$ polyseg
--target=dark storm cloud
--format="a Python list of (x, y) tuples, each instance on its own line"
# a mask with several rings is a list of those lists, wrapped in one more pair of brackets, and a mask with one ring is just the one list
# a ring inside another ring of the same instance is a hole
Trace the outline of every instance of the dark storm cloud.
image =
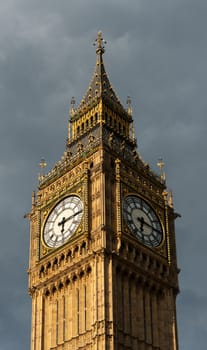
[(2, 350), (29, 349), (30, 323), (30, 304), (27, 295), (27, 278), (29, 239), (29, 227), (27, 221), (23, 220), (23, 214), (31, 209), (31, 193), (37, 185), (38, 164), (42, 155), (47, 159), (49, 169), (60, 157), (64, 150), (67, 131), (68, 112), (71, 97), (75, 96), (78, 104), (81, 99), (90, 81), (95, 63), (95, 51), (92, 45), (98, 30), (102, 30), (107, 43), (104, 58), (106, 68), (112, 84), (124, 105), (128, 94), (132, 97), (134, 118), (139, 151), (144, 159), (156, 170), (157, 159), (162, 156), (166, 164), (167, 182), (174, 193), (175, 209), (183, 215), (176, 223), (177, 231), (178, 261), (181, 268), (180, 279), (181, 294), (178, 298), (178, 312), (180, 349), (187, 350), (196, 346), (197, 350), (204, 350), (207, 332), (206, 325), (207, 300), (205, 294), (207, 283), (205, 276), (206, 256), (205, 248), (207, 243), (206, 232), (206, 174), (207, 170), (206, 157), (207, 112), (206, 93), (207, 78), (206, 69), (207, 55), (206, 36), (207, 26), (206, 22), (207, 4), (205, 0), (157, 0), (132, 0), (128, 1), (108, 0), (104, 1), (86, 0), (57, 1), (51, 0), (40, 1), (8, 0), (0, 5), (0, 169), (1, 199), (0, 203), (1, 233), (0, 263), (2, 280), (0, 290), (0, 346)]
[[(196, 348), (203, 350), (207, 349), (206, 348), (206, 340), (205, 342), (206, 336), (206, 315), (203, 311), (203, 306), (207, 304), (207, 300), (206, 296), (196, 294), (191, 291), (187, 290), (183, 290), (183, 297), (186, 302), (179, 305), (180, 313), (185, 316), (181, 316), (181, 320), (185, 323), (180, 322), (180, 337), (186, 333), (186, 329), (188, 329), (188, 335), (185, 340), (184, 346), (189, 349)], [(198, 336), (199, 333), (199, 338)]]

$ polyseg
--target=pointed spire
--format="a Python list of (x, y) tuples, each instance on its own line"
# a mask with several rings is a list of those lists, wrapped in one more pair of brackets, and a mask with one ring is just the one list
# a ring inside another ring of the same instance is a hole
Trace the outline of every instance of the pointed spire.
[(102, 57), (105, 51), (105, 46), (106, 42), (103, 38), (100, 30), (96, 39), (93, 46), (96, 46), (96, 54), (97, 56), (96, 63), (92, 79), (89, 86), (87, 91), (79, 106), (77, 110), (80, 112), (85, 108), (95, 104), (101, 98), (108, 102), (108, 104), (115, 106), (119, 109), (126, 113), (127, 113), (120, 101), (116, 95), (112, 87), (104, 67), (103, 59)]

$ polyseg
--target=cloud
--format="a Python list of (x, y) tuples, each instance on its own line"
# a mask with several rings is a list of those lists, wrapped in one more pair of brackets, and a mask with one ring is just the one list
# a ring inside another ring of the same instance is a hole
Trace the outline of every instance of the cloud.
[[(178, 306), (180, 309), (180, 320), (179, 324), (180, 336), (180, 348), (198, 348), (204, 350), (205, 348), (205, 341), (207, 333), (206, 322), (206, 318), (203, 312), (203, 306), (207, 304), (206, 295), (199, 295), (192, 292), (192, 290), (182, 290), (183, 298), (184, 302), (180, 301), (178, 296)], [(189, 330), (188, 337), (183, 339), (182, 334), (186, 332), (186, 328)]]
[(178, 310), (180, 343), (183, 350), (195, 347), (199, 350), (204, 350), (206, 334), (205, 324), (207, 303), (204, 291), (207, 287), (205, 276), (206, 256), (206, 225), (205, 221), (207, 192), (206, 187), (206, 138), (207, 126), (206, 83), (207, 79), (206, 70), (207, 52), (206, 45), (206, 19), (207, 3), (203, 0), (177, 0), (173, 1), (130, 0), (129, 2), (117, 0), (84, 0), (58, 1), (50, 0), (30, 2), (23, 0), (8, 0), (0, 6), (0, 170), (1, 196), (0, 206), (1, 238), (0, 257), (2, 281), (0, 292), (0, 348), (4, 350), (29, 349), (30, 325), (30, 303), (27, 294), (27, 276), (29, 241), (29, 225), (23, 218), (24, 213), (29, 212), (31, 205), (31, 192), (37, 187), (38, 164), (41, 158), (45, 156), (49, 170), (64, 152), (67, 132), (68, 113), (71, 97), (75, 96), (78, 105), (89, 84), (95, 63), (95, 51), (92, 45), (98, 30), (102, 30), (107, 43), (104, 58), (105, 64), (111, 83), (124, 105), (128, 95), (132, 96), (132, 106), (139, 151), (144, 159), (155, 169), (158, 157), (164, 158), (168, 186), (173, 189), (175, 209), (182, 213), (182, 218), (176, 221), (177, 235), (178, 261), (181, 268), (180, 281), (181, 293), (178, 299)]

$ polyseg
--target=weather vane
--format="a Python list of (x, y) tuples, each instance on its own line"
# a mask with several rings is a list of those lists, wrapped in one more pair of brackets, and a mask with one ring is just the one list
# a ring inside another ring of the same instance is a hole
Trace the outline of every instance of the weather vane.
[(105, 52), (105, 48), (104, 46), (107, 42), (103, 39), (102, 34), (102, 33), (100, 30), (98, 33), (97, 39), (95, 39), (95, 41), (93, 45), (96, 46), (96, 53), (103, 53)]

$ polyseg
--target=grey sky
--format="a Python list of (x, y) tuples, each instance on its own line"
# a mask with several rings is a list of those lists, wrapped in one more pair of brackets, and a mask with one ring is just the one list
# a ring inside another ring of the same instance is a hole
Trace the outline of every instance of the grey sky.
[(139, 151), (146, 162), (155, 170), (157, 159), (162, 156), (166, 164), (167, 184), (173, 191), (175, 208), (183, 217), (176, 222), (178, 261), (181, 272), (179, 277), (181, 293), (178, 297), (177, 305), (180, 349), (185, 350), (193, 349), (206, 350), (207, 326), (207, 304), (206, 251), (207, 241), (206, 218), (207, 214), (206, 203), (207, 194), (206, 183), (207, 164), (206, 160), (207, 140), (207, 72), (206, 67), (207, 63), (207, 2), (203, 0), (65, 0), (56, 1), (52, 0), (2, 0), (0, 4), (0, 180), (1, 188), (0, 211), (1, 233), (0, 258), (1, 274), (0, 297), (0, 350), (28, 350), (30, 339), (30, 300), (27, 294), (27, 274), (29, 246), (29, 224), (22, 216), (31, 209), (31, 193), (37, 186), (38, 163), (43, 155), (47, 159), (48, 171), (64, 152), (67, 129), (68, 112), (71, 97), (75, 96), (77, 103), (81, 100), (91, 79), (95, 63), (95, 50), (92, 43), (100, 29), (107, 42), (104, 58), (105, 66), (114, 89), (125, 106), (127, 94), (131, 96)]

